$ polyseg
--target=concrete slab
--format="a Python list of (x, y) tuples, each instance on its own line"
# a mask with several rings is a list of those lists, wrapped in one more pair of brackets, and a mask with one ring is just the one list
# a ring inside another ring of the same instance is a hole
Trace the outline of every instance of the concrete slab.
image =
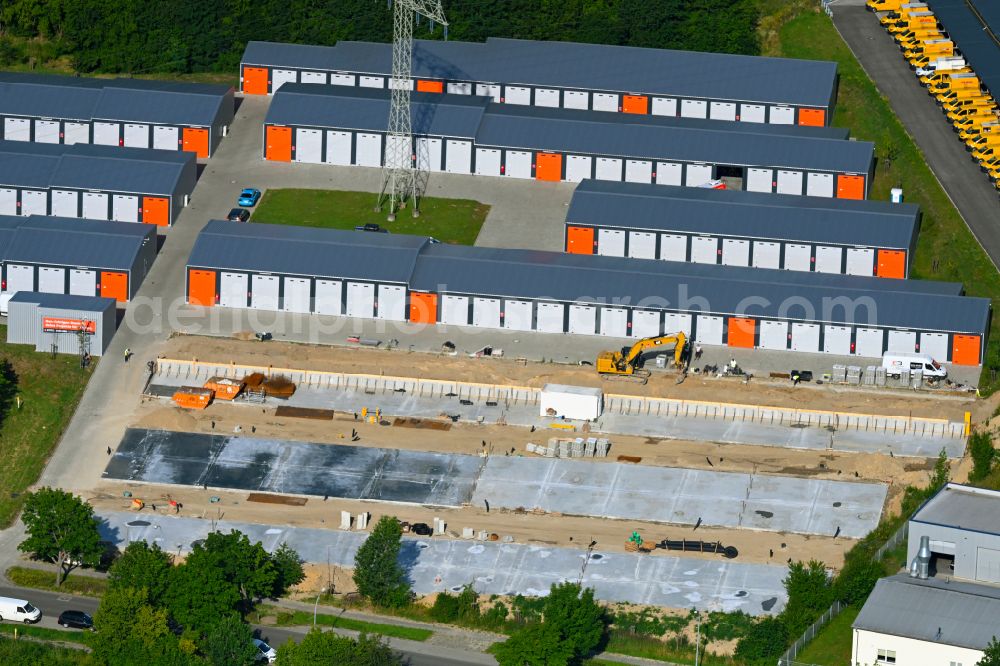
[(237, 436), (171, 432), (129, 428), (104, 472), (103, 478), (291, 494), (363, 499), (441, 506), (459, 506), (469, 501), (475, 478), (484, 461), (477, 457), (380, 448), (294, 442)]
[(492, 456), (484, 467), (473, 492), (473, 502), (479, 504), (485, 501), (496, 507), (533, 509), (540, 508), (548, 512), (693, 525), (700, 520), (703, 525), (822, 535), (862, 538), (878, 524), (887, 491), (886, 485), (711, 471), (642, 466), (614, 463), (599, 465), (583, 461)]
[[(582, 584), (594, 588), (596, 598), (611, 602), (627, 602), (685, 609), (743, 611), (755, 616), (780, 612), (787, 599), (782, 583), (786, 567), (654, 554), (607, 553), (595, 549), (585, 569)], [(470, 582), (480, 594), (544, 596), (553, 583), (579, 579), (587, 553), (580, 550), (529, 545), (435, 539), (405, 538), (400, 558), (418, 595), (457, 589)], [(122, 512), (102, 512), (98, 514), (102, 537), (122, 548), (132, 541), (141, 540), (159, 545), (165, 551), (187, 555), (195, 541), (206, 537), (213, 528), (222, 532), (239, 530), (271, 552), (284, 542), (292, 546), (306, 562), (353, 568), (355, 553), (367, 535), (362, 533), (268, 525)], [(139, 520), (149, 525), (128, 525)]]

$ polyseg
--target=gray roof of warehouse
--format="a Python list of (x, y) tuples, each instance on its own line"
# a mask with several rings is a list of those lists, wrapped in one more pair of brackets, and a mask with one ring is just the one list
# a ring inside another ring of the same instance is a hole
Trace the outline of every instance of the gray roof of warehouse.
[(1000, 614), (1000, 588), (954, 580), (948, 581), (931, 578), (926, 580), (913, 579), (905, 574), (898, 574), (878, 581), (852, 626), (857, 629), (941, 644), (983, 650), (997, 633), (997, 618)]
[(421, 247), (427, 243), (426, 237), (260, 224), (244, 225), (216, 220), (209, 222), (196, 240), (187, 265), (210, 268), (363, 280), (407, 283), (412, 272)]
[(195, 154), (188, 151), (168, 151), (83, 144), (76, 144), (62, 158), (52, 176), (52, 184), (64, 187), (73, 187), (148, 194), (172, 194), (181, 175), (189, 163), (197, 162)]
[(566, 224), (582, 224), (619, 228), (713, 234), (776, 240), (795, 240), (888, 248), (909, 248), (917, 227), (919, 209), (916, 205), (864, 200), (860, 201), (727, 190), (605, 181), (586, 179), (575, 188), (566, 217)]
[(33, 303), (45, 308), (98, 312), (103, 312), (115, 305), (115, 299), (101, 297), (37, 292), (19, 291), (12, 296), (9, 302), (20, 303)]
[[(414, 40), (413, 73), (419, 77), (647, 93), (771, 103), (828, 106), (838, 70), (834, 62), (787, 59), (605, 45), (490, 38), (484, 44)], [(242, 60), (245, 64), (260, 64), (388, 75), (391, 70), (391, 51), (388, 44), (343, 41), (333, 48), (249, 41)]]
[[(52, 174), (58, 165), (64, 150), (52, 150), (54, 148), (65, 150), (65, 146), (22, 142), (0, 141), (0, 184), (25, 187), (34, 187), (47, 188), (50, 183)], [(7, 150), (9, 144), (18, 144), (26, 150)], [(44, 146), (43, 150), (36, 151), (30, 150), (35, 146)]]
[(992, 534), (1000, 536), (1000, 493), (953, 483), (949, 483), (936, 493), (933, 497), (926, 501), (911, 519), (914, 522), (931, 524)]
[(222, 85), (152, 81), (133, 79), (106, 79), (2, 72), (0, 76), (0, 113), (12, 115), (24, 115), (82, 120), (99, 119), (198, 125), (210, 125), (230, 88)]
[[(415, 133), (475, 138), (477, 145), (587, 153), (616, 156), (661, 158), (718, 163), (868, 173), (874, 150), (873, 143), (831, 138), (828, 128), (803, 128), (751, 123), (645, 116), (640, 118), (594, 111), (496, 104), (478, 97), (414, 92), (412, 115)], [(285, 84), (275, 95), (265, 121), (271, 123), (376, 131), (383, 131), (387, 123), (390, 90), (310, 84)], [(840, 136), (844, 130), (834, 130)]]
[(0, 257), (5, 261), (24, 262), (69, 266), (85, 266), (129, 270), (144, 242), (154, 242), (155, 230), (147, 225), (138, 225), (134, 223), (116, 222), (42, 216), (17, 217), (11, 216), (0, 216), (0, 229), (15, 227), (12, 238)]
[(965, 0), (927, 0), (928, 6), (947, 31), (982, 82), (995, 96), (1000, 95), (1000, 13), (1000, 4), (993, 0), (986, 2), (982, 0), (972, 0), (967, 4)]
[[(986, 328), (990, 305), (989, 299), (959, 297), (961, 285), (918, 281), (674, 262), (667, 262), (525, 250), (513, 250), (433, 244), (424, 248), (411, 282), (412, 289), (523, 298), (614, 303), (657, 309), (703, 310), (695, 301), (689, 309), (672, 300), (682, 298), (680, 285), (690, 285), (686, 293), (705, 299), (713, 312), (768, 318), (802, 318), (807, 320), (866, 324), (890, 327), (982, 333)], [(858, 308), (858, 318), (846, 317), (843, 307), (833, 307), (835, 300), (846, 296), (851, 299), (874, 299), (875, 319), (868, 318), (868, 308)], [(816, 316), (801, 316), (803, 300), (810, 303)], [(748, 297), (764, 300), (747, 303)]]

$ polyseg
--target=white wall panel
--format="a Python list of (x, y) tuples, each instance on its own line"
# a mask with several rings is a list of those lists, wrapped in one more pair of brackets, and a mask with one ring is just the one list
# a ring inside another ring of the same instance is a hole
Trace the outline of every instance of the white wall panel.
[(721, 263), (725, 265), (736, 266), (749, 266), (750, 262), (750, 241), (741, 239), (734, 239), (724, 238), (722, 244), (722, 254)]
[(692, 164), (686, 165), (686, 172), (685, 185), (688, 186), (698, 187), (712, 180), (712, 174), (713, 170), (712, 165)]
[(851, 328), (846, 326), (826, 325), (824, 331), (823, 352), (838, 355), (851, 355), (851, 341), (852, 333)]
[(597, 254), (604, 256), (625, 257), (625, 242), (626, 238), (625, 231), (612, 229), (598, 229), (598, 250)]
[(534, 106), (559, 108), (560, 104), (560, 91), (555, 89), (537, 88), (534, 91)]
[(377, 319), (396, 321), (407, 321), (406, 300), (406, 290), (405, 286), (395, 285), (379, 284), (377, 292)]
[(109, 220), (109, 202), (110, 198), (108, 194), (97, 192), (82, 192), (82, 210), (81, 217), (89, 219)]
[(117, 195), (112, 195), (112, 220), (128, 222), (139, 222), (139, 196)]
[(66, 289), (66, 268), (38, 267), (38, 291), (42, 293), (64, 294)]
[(780, 350), (784, 350), (788, 348), (788, 322), (784, 321), (759, 320), (759, 336), (758, 347), (763, 349)]
[(306, 163), (323, 163), (323, 131), (315, 129), (295, 128), (295, 142), (294, 161)]
[(816, 245), (814, 268), (815, 272), (840, 274), (842, 272), (843, 248), (819, 245)]
[[(351, 164), (352, 156), (352, 140), (353, 136), (352, 132), (328, 130), (326, 133), (326, 147), (325, 162), (329, 164), (342, 165), (346, 166)], [(420, 139), (417, 139), (419, 146)]]
[(446, 92), (449, 94), (472, 95), (474, 87), (472, 83), (468, 82), (449, 82), (446, 86)]
[(175, 151), (179, 150), (179, 127), (163, 126), (157, 125), (153, 127), (153, 148), (160, 150), (171, 150)]
[(795, 351), (806, 352), (819, 352), (820, 334), (820, 325), (818, 324), (796, 322), (791, 324), (791, 349)]
[(379, 76), (372, 76), (360, 75), (358, 81), (358, 87), (379, 88), (385, 88), (386, 84), (385, 81), (385, 77)]
[(622, 159), (599, 157), (596, 160), (595, 177), (597, 180), (618, 181), (622, 181)]
[(35, 126), (34, 141), (39, 143), (60, 144), (60, 125), (59, 121), (43, 120), (35, 120)]
[(554, 303), (538, 302), (536, 308), (536, 314), (535, 329), (540, 332), (555, 333), (561, 333), (565, 331), (564, 322), (565, 306), (560, 303)]
[(605, 93), (593, 93), (593, 105), (592, 109), (598, 111), (604, 111), (617, 112), (619, 109), (619, 97), (617, 94)]
[(875, 249), (871, 248), (848, 248), (846, 252), (847, 256), (846, 263), (846, 273), (853, 275), (872, 276), (874, 272)]
[(74, 218), (79, 217), (79, 193), (75, 191), (55, 190), (51, 190), (51, 215), (61, 217), (70, 217)]
[(48, 215), (48, 193), (44, 191), (22, 189), (21, 194), (21, 200), (20, 215), (24, 216), (35, 215)]
[(282, 309), (287, 312), (308, 313), (311, 311), (311, 282), (309, 278), (285, 277), (283, 280), (283, 290)]
[(74, 269), (70, 270), (69, 289), (70, 295), (93, 296), (97, 295), (97, 276), (96, 271), (81, 269)]
[(834, 179), (832, 174), (824, 173), (815, 173), (809, 172), (807, 176), (806, 195), (832, 198), (834, 195)]
[(650, 259), (655, 259), (657, 252), (656, 239), (656, 234), (652, 232), (644, 232), (630, 231), (628, 234), (628, 256), (633, 258)]
[(346, 287), (346, 305), (345, 312), (346, 316), (350, 317), (373, 318), (375, 305), (375, 285), (368, 283), (347, 282)]
[(917, 335), (916, 331), (889, 330), (887, 338), (887, 351), (892, 352), (905, 352), (912, 353), (916, 351)]
[(6, 293), (14, 293), (20, 291), (35, 291), (35, 270), (34, 266), (29, 265), (7, 264)]
[(99, 145), (119, 146), (119, 123), (93, 122), (93, 143)]
[(596, 332), (596, 324), (597, 308), (594, 306), (588, 306), (572, 304), (569, 306), (568, 329), (568, 333), (577, 334), (594, 335)]
[(419, 137), (415, 139), (416, 143), (416, 148), (417, 162), (421, 167), (434, 172), (438, 172), (443, 170), (442, 159), (442, 139), (436, 138)]
[(297, 83), (297, 71), (293, 70), (279, 69), (275, 68), (271, 70), (271, 90), (272, 94), (280, 89), (280, 87), (286, 83)]
[(600, 307), (600, 335), (612, 337), (627, 337), (628, 331), (628, 311), (624, 308)]
[(504, 90), (504, 96), (503, 101), (508, 104), (527, 105), (531, 105), (531, 89), (526, 87), (518, 86), (511, 86), (507, 85)]
[(737, 114), (736, 103), (720, 102), (710, 102), (710, 118), (717, 120), (735, 121)]
[(220, 278), (219, 305), (223, 307), (246, 308), (248, 300), (248, 275), (243, 273), (238, 273), (222, 272)]
[(31, 122), (29, 119), (15, 118), (8, 117), (4, 119), (4, 139), (10, 141), (31, 141)]
[(500, 102), (501, 94), (501, 84), (490, 84), (476, 83), (476, 95), (478, 96), (491, 97), (494, 102)]
[(777, 175), (777, 185), (776, 192), (780, 194), (801, 195), (802, 191), (803, 173), (799, 171), (778, 170)]
[(721, 345), (723, 338), (723, 318), (718, 316), (698, 315), (696, 320), (697, 328), (695, 338), (697, 342), (704, 344)]
[(626, 160), (625, 169), (625, 181), (639, 183), (651, 183), (652, 179), (652, 162), (644, 160)]
[(273, 311), (279, 310), (279, 288), (280, 284), (278, 276), (253, 274), (251, 282), (251, 296), (250, 307), (254, 309)]
[(497, 298), (483, 298), (477, 297), (473, 299), (473, 310), (472, 325), (477, 327), (496, 328), (501, 328), (501, 301)]
[(64, 145), (70, 145), (78, 143), (86, 144), (90, 142), (90, 125), (86, 123), (65, 122), (63, 132), (64, 132), (63, 141)]
[(752, 168), (747, 168), (747, 178), (745, 187), (746, 191), (772, 193), (773, 171), (770, 169)]
[(124, 124), (123, 141), (125, 147), (143, 148), (148, 149), (150, 146), (150, 125), (131, 123)]
[(343, 311), (343, 283), (338, 280), (332, 280), (316, 279), (315, 284), (315, 298), (314, 313), (319, 314), (340, 316)]
[(873, 357), (881, 357), (883, 353), (884, 330), (864, 328), (860, 327), (856, 329), (855, 337), (856, 339), (855, 352), (858, 356)]
[(780, 268), (780, 244), (776, 242), (762, 241), (753, 241), (753, 251), (752, 266), (760, 268), (767, 268), (776, 269)]
[(672, 117), (677, 115), (677, 100), (674, 98), (658, 97), (653, 96), (651, 110), (652, 115), (670, 116)]
[(480, 175), (497, 176), (501, 175), (500, 167), (501, 167), (501, 149), (476, 148), (476, 153), (475, 174)]
[(579, 182), (584, 179), (592, 177), (592, 166), (593, 158), (588, 156), (566, 155), (566, 181), (571, 182)]
[(684, 332), (686, 336), (690, 337), (692, 329), (692, 320), (693, 318), (691, 314), (673, 313), (664, 313), (664, 320), (663, 329), (664, 333), (669, 334), (680, 332)]
[(677, 163), (657, 162), (656, 173), (656, 184), (681, 186), (683, 183), (683, 164)]
[(382, 134), (362, 133), (358, 132), (355, 136), (356, 146), (355, 153), (355, 164), (359, 166), (378, 167), (382, 166)]
[(920, 353), (927, 354), (940, 363), (946, 362), (948, 358), (948, 351), (949, 347), (948, 342), (949, 334), (922, 332), (919, 337)]
[(391, 135), (386, 135), (385, 152), (383, 164), (390, 167), (408, 168), (412, 163), (412, 158), (413, 152), (411, 140), (408, 140), (402, 137), (395, 137)]
[(441, 312), (440, 323), (444, 324), (459, 325), (469, 325), (469, 298), (465, 296), (443, 295), (441, 303)]
[(693, 236), (691, 239), (691, 256), (690, 261), (694, 263), (699, 263), (714, 264), (718, 263), (718, 238), (703, 236)]
[(512, 330), (529, 331), (533, 330), (533, 301), (515, 300), (506, 299), (503, 304), (503, 328)]
[(766, 109), (763, 105), (749, 104), (743, 103), (740, 108), (740, 121), (747, 122), (766, 123)]
[(708, 118), (708, 102), (701, 100), (691, 100), (685, 99), (681, 101), (681, 111), (680, 115), (683, 117), (698, 118)]
[(569, 108), (587, 110), (589, 106), (590, 97), (588, 92), (567, 90), (563, 92), (563, 104), (564, 108)]
[(17, 190), (12, 188), (0, 188), (0, 215), (17, 215)]
[(330, 85), (352, 86), (356, 86), (356, 78), (354, 74), (336, 73), (330, 73)]
[(632, 315), (632, 326), (630, 331), (630, 335), (635, 338), (641, 338), (657, 336), (662, 333), (661, 313), (657, 311), (633, 310)]
[(807, 245), (790, 243), (785, 243), (784, 252), (785, 250), (784, 263), (783, 268), (788, 270), (807, 271), (811, 271), (812, 267), (811, 254), (811, 246)]
[(531, 179), (532, 152), (524, 151), (507, 150), (505, 156), (504, 175), (510, 177), (526, 179)]
[(664, 234), (660, 234), (660, 245), (659, 258), (662, 260), (683, 262), (687, 261), (687, 250), (688, 238), (686, 235), (672, 234)]
[(773, 124), (786, 124), (790, 125), (795, 123), (795, 113), (794, 108), (785, 106), (770, 106), (769, 122)]
[(445, 171), (452, 173), (456, 173), (467, 174), (471, 173), (472, 142), (466, 141), (450, 140), (446, 140), (445, 161)]
[(327, 74), (324, 72), (318, 72), (302, 71), (300, 74), (300, 79), (302, 83), (327, 84)]

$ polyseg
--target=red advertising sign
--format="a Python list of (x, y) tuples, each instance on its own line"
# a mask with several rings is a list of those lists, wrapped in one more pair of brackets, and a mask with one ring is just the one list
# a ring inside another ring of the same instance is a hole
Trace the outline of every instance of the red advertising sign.
[(96, 325), (94, 321), (88, 321), (73, 319), (50, 317), (43, 317), (42, 326), (44, 331), (69, 332), (78, 332), (82, 330), (87, 333), (92, 334), (96, 333)]

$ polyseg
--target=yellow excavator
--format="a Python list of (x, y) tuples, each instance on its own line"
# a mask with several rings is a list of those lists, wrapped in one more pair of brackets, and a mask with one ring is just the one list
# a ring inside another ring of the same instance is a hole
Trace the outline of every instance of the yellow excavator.
[(626, 347), (619, 351), (602, 351), (598, 356), (596, 365), (598, 373), (604, 378), (609, 380), (630, 381), (645, 384), (651, 372), (640, 367), (643, 355), (674, 344), (674, 365), (686, 371), (685, 360), (691, 358), (689, 353), (685, 358), (685, 350), (687, 346), (687, 336), (682, 331), (672, 334), (645, 338), (638, 341), (630, 347)]

